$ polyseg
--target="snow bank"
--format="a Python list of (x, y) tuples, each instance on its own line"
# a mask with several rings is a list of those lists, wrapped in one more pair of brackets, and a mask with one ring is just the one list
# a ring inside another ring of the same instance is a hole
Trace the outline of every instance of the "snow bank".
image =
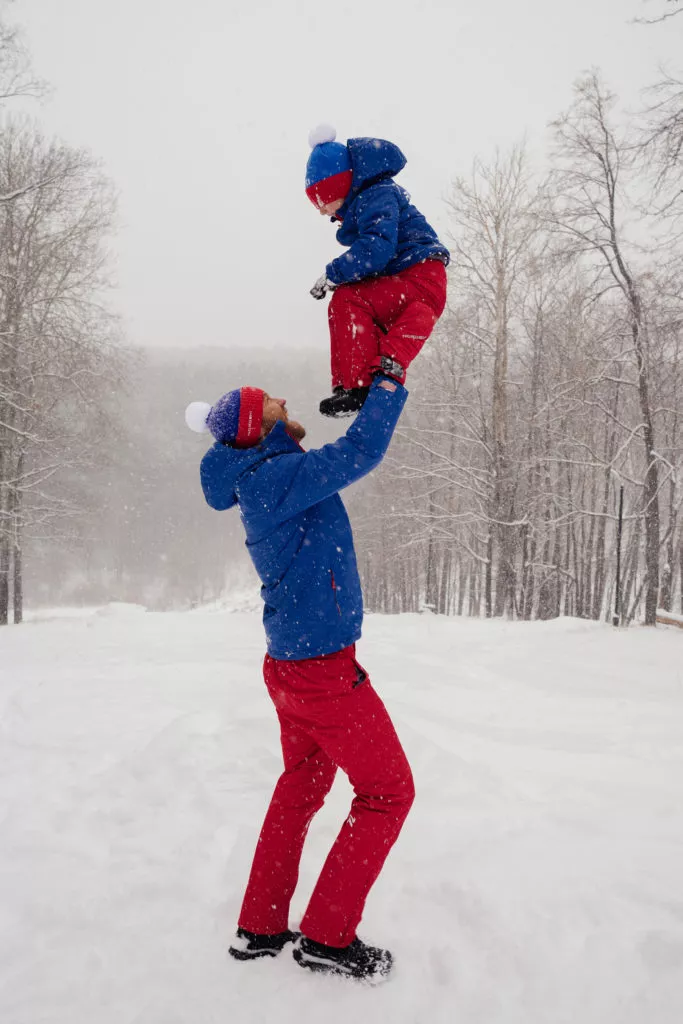
[(670, 625), (675, 625), (683, 627), (683, 615), (665, 610), (666, 609), (657, 609), (656, 613), (658, 622)]

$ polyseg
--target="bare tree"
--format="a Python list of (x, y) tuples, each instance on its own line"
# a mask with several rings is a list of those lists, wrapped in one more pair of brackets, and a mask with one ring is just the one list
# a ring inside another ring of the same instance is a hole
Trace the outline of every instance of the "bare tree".
[(0, 623), (8, 621), (10, 579), (14, 580), (14, 616), (19, 622), (22, 612), (22, 537), (27, 531), (46, 530), (54, 522), (73, 512), (73, 505), (51, 494), (49, 483), (87, 454), (84, 426), (93, 427), (87, 417), (112, 370), (116, 326), (102, 304), (108, 256), (103, 242), (111, 224), (114, 206), (112, 190), (88, 155), (58, 144), (47, 144), (30, 124), (14, 122), (0, 136), (0, 191), (6, 194), (17, 192), (17, 182), (32, 180), (43, 184), (22, 192), (11, 202), (0, 204), (0, 511)]
[(7, 0), (0, 3), (0, 107), (8, 100), (19, 97), (38, 97), (44, 94), (46, 87), (44, 82), (35, 76), (32, 70), (30, 57), (19, 29), (7, 23), (3, 16), (3, 10), (7, 5)]
[[(498, 615), (513, 609), (516, 580), (515, 559), (520, 526), (515, 508), (516, 474), (510, 442), (510, 352), (514, 330), (515, 293), (532, 258), (532, 243), (538, 229), (534, 191), (530, 186), (524, 150), (518, 146), (506, 158), (498, 155), (491, 167), (476, 161), (471, 180), (457, 179), (449, 205), (454, 228), (455, 288), (463, 283), (480, 310), (477, 342), (491, 353), (490, 463), (488, 467), (490, 492), (487, 529), (487, 575), (485, 588), (488, 613)], [(495, 575), (495, 596), (492, 591)]]
[[(650, 17), (643, 17), (635, 19), (637, 23), (646, 24), (657, 24), (668, 20), (683, 12), (682, 0), (656, 0), (658, 7), (658, 13), (654, 14)], [(648, 4), (650, 0), (645, 0)]]
[(448, 312), (411, 373), (411, 398), (383, 472), (362, 485), (363, 504), (355, 521), (369, 554), (363, 565), (368, 603), (384, 612), (428, 608), (442, 613), (501, 614), (547, 618), (563, 614), (597, 618), (608, 616), (612, 599), (619, 485), (626, 488), (624, 547), (624, 621), (630, 621), (649, 600), (656, 611), (657, 583), (651, 585), (652, 537), (658, 538), (655, 573), (662, 558), (662, 603), (672, 606), (681, 558), (681, 359), (683, 323), (680, 288), (673, 264), (661, 261), (662, 250), (649, 253), (629, 244), (620, 226), (622, 210), (638, 215), (638, 203), (628, 205), (619, 159), (634, 152), (625, 142), (613, 153), (603, 130), (602, 146), (568, 152), (564, 140), (548, 188), (548, 218), (542, 217), (532, 188), (508, 191), (499, 184), (517, 180), (500, 175), (502, 161), (488, 167), (478, 162), (475, 184), (464, 184), (451, 207), (456, 231)]
[(646, 553), (645, 622), (655, 625), (659, 581), (660, 524), (659, 501), (659, 467), (651, 393), (651, 373), (648, 331), (642, 292), (621, 222), (629, 208), (623, 180), (631, 147), (626, 140), (618, 138), (611, 116), (614, 99), (605, 89), (595, 71), (575, 85), (575, 102), (570, 110), (555, 122), (557, 164), (550, 187), (555, 194), (551, 201), (553, 223), (569, 241), (574, 252), (593, 264), (600, 279), (606, 278), (605, 286), (618, 289), (626, 308), (631, 339), (642, 422), (639, 431), (643, 439), (645, 462), (643, 493), (643, 513), (645, 521)]
[(658, 214), (679, 216), (683, 211), (683, 79), (665, 71), (662, 78), (648, 90), (650, 101), (641, 115), (642, 122), (636, 148), (644, 166), (645, 173), (652, 175), (653, 206)]

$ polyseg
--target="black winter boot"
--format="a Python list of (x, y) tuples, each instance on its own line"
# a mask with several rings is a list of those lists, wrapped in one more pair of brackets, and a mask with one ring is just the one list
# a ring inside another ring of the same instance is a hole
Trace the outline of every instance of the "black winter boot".
[(230, 955), (238, 960), (249, 960), (266, 956), (277, 956), (287, 943), (294, 942), (301, 936), (299, 932), (286, 931), (275, 935), (270, 935), (253, 933), (238, 927), (235, 939), (229, 948)]
[(359, 410), (363, 406), (369, 391), (369, 386), (346, 389), (338, 385), (333, 390), (332, 396), (321, 401), (319, 408), (321, 414), (328, 417), (338, 418), (351, 415)]
[(347, 946), (342, 948), (325, 945), (302, 936), (293, 948), (293, 957), (299, 965), (315, 971), (350, 977), (375, 982), (385, 980), (393, 967), (393, 956), (389, 951), (367, 945), (357, 938)]

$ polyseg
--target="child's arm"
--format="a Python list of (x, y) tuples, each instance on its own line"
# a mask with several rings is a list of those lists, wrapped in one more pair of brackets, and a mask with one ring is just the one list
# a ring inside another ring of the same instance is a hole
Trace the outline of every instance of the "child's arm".
[(345, 254), (332, 261), (326, 268), (326, 276), (336, 286), (381, 273), (396, 253), (398, 234), (399, 208), (395, 189), (388, 185), (379, 185), (360, 195), (357, 200), (357, 223), (359, 235)]

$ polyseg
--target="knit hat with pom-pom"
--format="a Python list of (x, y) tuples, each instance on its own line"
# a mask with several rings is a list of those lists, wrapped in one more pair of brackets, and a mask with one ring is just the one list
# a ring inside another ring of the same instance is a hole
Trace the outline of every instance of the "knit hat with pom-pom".
[(264, 393), (261, 389), (252, 387), (243, 387), (226, 393), (212, 406), (203, 402), (193, 402), (186, 408), (185, 417), (187, 425), (196, 432), (210, 432), (217, 441), (239, 448), (247, 448), (257, 443), (260, 439), (262, 426)]
[(350, 155), (347, 147), (336, 141), (336, 130), (328, 125), (320, 125), (309, 134), (309, 144), (312, 150), (307, 163), (306, 172), (306, 193), (313, 204), (319, 207), (346, 197), (351, 188), (352, 176)]

